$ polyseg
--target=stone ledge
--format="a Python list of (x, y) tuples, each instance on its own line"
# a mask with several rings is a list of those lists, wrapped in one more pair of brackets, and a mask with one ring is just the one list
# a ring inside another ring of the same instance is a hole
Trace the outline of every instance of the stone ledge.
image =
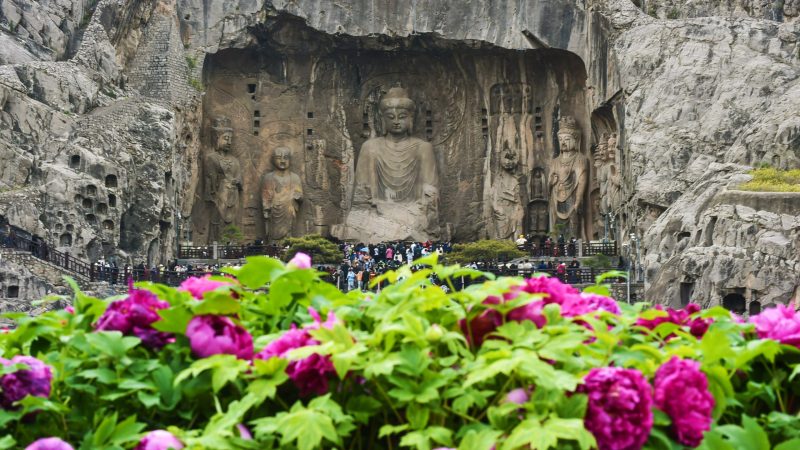
[(725, 189), (717, 194), (712, 201), (712, 206), (723, 204), (741, 205), (749, 207), (755, 210), (762, 210), (782, 214), (792, 215), (792, 216), (800, 214), (800, 193), (796, 192), (760, 192)]

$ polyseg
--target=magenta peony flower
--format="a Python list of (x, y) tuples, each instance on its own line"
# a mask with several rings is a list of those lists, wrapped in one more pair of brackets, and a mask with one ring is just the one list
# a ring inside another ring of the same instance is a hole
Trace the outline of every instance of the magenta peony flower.
[(36, 358), (28, 356), (18, 355), (9, 360), (0, 357), (0, 363), (6, 366), (17, 364), (23, 364), (28, 366), (28, 369), (21, 369), (14, 372), (3, 375), (0, 379), (0, 404), (4, 409), (8, 409), (12, 408), (13, 403), (23, 399), (28, 395), (36, 396), (45, 398), (49, 397), (51, 389), (52, 371), (51, 367)]
[(592, 369), (586, 376), (583, 384), (578, 387), (577, 391), (588, 395), (588, 407), (584, 420), (585, 426), (596, 438), (599, 450), (637, 450), (642, 448), (649, 436), (653, 424), (651, 388), (644, 376), (638, 370), (609, 367)]
[(205, 292), (213, 291), (224, 286), (233, 286), (236, 284), (232, 281), (228, 282), (229, 281), (212, 280), (210, 274), (202, 277), (192, 277), (188, 278), (182, 282), (178, 289), (180, 291), (189, 292), (195, 299), (202, 300)]
[[(691, 302), (685, 308), (676, 310), (672, 308), (667, 308), (667, 316), (650, 319), (638, 319), (636, 325), (642, 326), (651, 330), (655, 329), (659, 325), (663, 323), (673, 323), (684, 327), (688, 327), (691, 334), (700, 339), (708, 329), (713, 320), (696, 317), (690, 317), (701, 310), (700, 306)], [(656, 305), (654, 309), (663, 311), (662, 305)], [(667, 339), (675, 336), (669, 335)]]
[(311, 268), (311, 257), (307, 254), (302, 252), (298, 252), (289, 262), (288, 264), (295, 267), (299, 269), (306, 269)]
[(776, 340), (784, 344), (791, 345), (800, 348), (800, 316), (791, 307), (780, 304), (774, 308), (770, 308), (763, 311), (759, 314), (750, 318), (750, 322), (754, 323), (759, 338)]
[(161, 319), (157, 311), (169, 308), (169, 303), (158, 299), (156, 295), (146, 290), (134, 289), (131, 282), (129, 286), (129, 295), (125, 299), (112, 302), (94, 326), (96, 331), (119, 331), (126, 335), (133, 335), (140, 338), (145, 346), (152, 348), (160, 348), (169, 343), (174, 341), (174, 337), (170, 333), (160, 332), (152, 328), (152, 323)]
[[(330, 357), (326, 355), (313, 354), (305, 358), (289, 362), (286, 373), (300, 391), (301, 395), (306, 396), (313, 393), (319, 395), (325, 394), (329, 388), (328, 377), (336, 373)], [(294, 325), (282, 335), (268, 344), (262, 351), (255, 355), (256, 358), (269, 359), (273, 357), (286, 358), (290, 351), (302, 347), (318, 345), (319, 341), (313, 339), (308, 330), (317, 329), (321, 327), (332, 328), (338, 321), (333, 313), (329, 313), (327, 321), (322, 322), (319, 315), (313, 308), (309, 308), (309, 312), (315, 320), (314, 323), (306, 325), (303, 329), (299, 329)]]
[(75, 310), (73, 306), (71, 305), (69, 305), (65, 307), (65, 311), (69, 313), (70, 314), (75, 314)]
[(187, 326), (186, 335), (189, 340), (193, 353), (198, 357), (203, 358), (218, 354), (231, 354), (243, 359), (251, 359), (253, 355), (253, 339), (249, 332), (241, 326), (236, 324), (228, 317), (217, 315), (200, 315), (194, 317)]
[(542, 299), (546, 305), (552, 303), (563, 304), (567, 299), (580, 294), (572, 285), (562, 283), (558, 278), (552, 277), (541, 276), (530, 278), (525, 280), (525, 284), (521, 287), (522, 291), (533, 294), (539, 293), (548, 295)]
[(59, 438), (55, 437), (50, 437), (48, 438), (42, 438), (37, 440), (26, 447), (25, 450), (75, 450), (72, 446)]
[(706, 375), (700, 371), (698, 362), (686, 360), (674, 356), (658, 369), (655, 376), (655, 403), (657, 407), (669, 415), (672, 421), (672, 429), (676, 436), (679, 443), (685, 446), (696, 447), (702, 442), (704, 433), (710, 429), (714, 404), (714, 399), (708, 388), (708, 383)]
[(522, 388), (517, 388), (517, 389), (510, 390), (506, 396), (506, 401), (512, 403), (518, 404), (522, 404), (527, 403), (530, 397), (526, 389)]
[(171, 449), (176, 450), (180, 450), (184, 448), (183, 443), (175, 436), (171, 433), (165, 430), (155, 430), (150, 432), (142, 438), (134, 450), (167, 450)]

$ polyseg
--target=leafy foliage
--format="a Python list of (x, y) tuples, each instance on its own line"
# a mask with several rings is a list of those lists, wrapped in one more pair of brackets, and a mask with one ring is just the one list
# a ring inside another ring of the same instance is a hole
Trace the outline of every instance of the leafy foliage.
[[(620, 306), (622, 314), (602, 312), (564, 318), (558, 305), (548, 305), (541, 311), (548, 324), (539, 328), (530, 320), (503, 322), (480, 347), (470, 346), (458, 323), (496, 310), (504, 313), (538, 296), (521, 291), (507, 304), (487, 305), (484, 300), (507, 292), (522, 279), (500, 278), (456, 266), (441, 266), (433, 254), (418, 262), (426, 268), (413, 272), (408, 266), (383, 276), (390, 284), (377, 293), (341, 293), (312, 270), (297, 270), (269, 257), (251, 257), (243, 268), (226, 270), (240, 282), (235, 287), (207, 292), (202, 302), (168, 286), (141, 283), (169, 304), (154, 327), (175, 334), (175, 341), (159, 349), (146, 348), (138, 338), (113, 331), (94, 332), (93, 327), (112, 299), (102, 300), (76, 291), (73, 301), (75, 312), (51, 311), (36, 317), (7, 313), (18, 325), (0, 336), (0, 351), (5, 359), (20, 354), (35, 356), (54, 369), (50, 398), (26, 397), (13, 408), (0, 411), (0, 449), (23, 448), (37, 438), (57, 435), (80, 449), (132, 449), (146, 431), (165, 428), (179, 437), (189, 449), (333, 448), (376, 449), (456, 447), (463, 450), (514, 449), (592, 449), (596, 438), (583, 426), (589, 398), (577, 389), (590, 369), (610, 366), (637, 370), (651, 381), (657, 369), (674, 356), (698, 361), (715, 399), (714, 421), (699, 449), (794, 449), (800, 442), (800, 349), (756, 337), (751, 324), (739, 323), (719, 306), (697, 314), (713, 322), (701, 337), (674, 323), (662, 323), (651, 330), (636, 324), (641, 319), (654, 320), (667, 314), (643, 304)], [(201, 359), (193, 355), (185, 335), (187, 322), (196, 314), (227, 314), (252, 333), (257, 352), (301, 326), (315, 342), (275, 358), (246, 361), (224, 353)], [(335, 369), (326, 394), (302, 396), (290, 375), (292, 364), (314, 355), (330, 359)], [(681, 449), (671, 431), (671, 418), (655, 409), (654, 425), (645, 449)], [(490, 279), (461, 291), (445, 292), (429, 282), (433, 273), (446, 284), (463, 277)], [(321, 327), (309, 313), (309, 307), (338, 318)], [(511, 390), (525, 391), (527, 400), (515, 403), (507, 398)], [(244, 439), (237, 427), (243, 423), (253, 432), (253, 440)], [(601, 278), (591, 292), (608, 293)], [(3, 366), (1, 376), (20, 368)]]
[(454, 263), (463, 264), (467, 264), (474, 261), (483, 261), (487, 262), (496, 261), (506, 261), (517, 258), (523, 257), (527, 254), (517, 248), (514, 242), (502, 240), (482, 240), (463, 244), (457, 244), (453, 247), (453, 251), (447, 255), (448, 260)]
[(786, 170), (782, 170), (766, 166), (749, 171), (754, 178), (738, 187), (742, 190), (762, 192), (800, 192), (800, 169)]
[(287, 261), (297, 253), (302, 252), (311, 255), (312, 259), (315, 263), (332, 264), (340, 263), (342, 259), (342, 253), (336, 244), (319, 235), (307, 235), (302, 237), (291, 237), (286, 239), (286, 243), (289, 247), (285, 253), (285, 257)]

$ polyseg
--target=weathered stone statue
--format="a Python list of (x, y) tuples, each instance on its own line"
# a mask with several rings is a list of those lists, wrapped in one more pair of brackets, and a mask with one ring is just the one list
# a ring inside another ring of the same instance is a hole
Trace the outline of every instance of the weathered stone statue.
[(549, 175), (550, 209), (551, 230), (557, 230), (562, 227), (564, 235), (568, 237), (585, 238), (583, 231), (583, 222), (586, 216), (583, 203), (588, 179), (588, 159), (580, 150), (580, 143), (581, 131), (573, 117), (564, 117), (559, 122), (558, 138), (560, 147), (560, 155), (553, 160)]
[(607, 154), (606, 159), (608, 163), (608, 182), (606, 206), (607, 210), (611, 211), (619, 206), (621, 202), (621, 175), (617, 161), (618, 157), (617, 138), (617, 133), (612, 133), (607, 142)]
[(356, 164), (352, 205), (347, 217), (344, 231), (339, 237), (359, 239), (368, 242), (407, 239), (423, 240), (437, 238), (439, 234), (438, 211), (439, 188), (436, 161), (431, 143), (412, 136), (415, 105), (403, 88), (395, 87), (389, 90), (380, 101), (380, 108), (384, 135), (367, 140), (362, 146)]
[(491, 189), (491, 202), (492, 224), (489, 228), (489, 237), (493, 239), (512, 239), (523, 230), (524, 211), (521, 198), (519, 181), (514, 172), (518, 164), (519, 156), (515, 151), (509, 148), (505, 148), (502, 154), (500, 163), (503, 170), (499, 173)]
[(237, 158), (230, 153), (232, 146), (233, 131), (230, 125), (230, 120), (225, 117), (217, 117), (214, 122), (212, 129), (212, 144), (214, 148), (214, 152), (207, 155), (205, 162), (205, 199), (211, 209), (211, 223), (210, 238), (219, 237), (219, 233), (224, 226), (235, 224), (238, 213), (242, 186), (242, 177), (240, 164)]
[(295, 173), (289, 170), (291, 162), (291, 150), (286, 147), (279, 147), (274, 150), (271, 160), (274, 170), (262, 175), (261, 182), (262, 210), (265, 223), (265, 233), (267, 240), (272, 242), (281, 240), (291, 235), (300, 205), (303, 199), (303, 189), (300, 177)]
[(595, 174), (597, 183), (599, 190), (598, 200), (599, 202), (599, 213), (604, 214), (608, 212), (607, 201), (608, 182), (609, 176), (608, 154), (607, 147), (609, 138), (608, 133), (603, 133), (599, 141), (595, 150), (594, 157)]

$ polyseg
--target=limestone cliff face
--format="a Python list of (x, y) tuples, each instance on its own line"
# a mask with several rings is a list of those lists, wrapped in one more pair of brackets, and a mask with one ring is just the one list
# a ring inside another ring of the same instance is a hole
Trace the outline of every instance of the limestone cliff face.
[[(763, 2), (746, 0), (685, 2), (654, 0), (636, 5), (628, 0), (514, 0), (496, 1), (238, 0), (60, 1), (8, 0), (0, 9), (0, 214), (12, 223), (44, 238), (60, 249), (90, 260), (104, 255), (125, 263), (157, 263), (173, 256), (177, 235), (192, 225), (187, 219), (203, 201), (201, 157), (209, 145), (207, 98), (224, 98), (205, 84), (218, 78), (222, 61), (246, 61), (264, 73), (247, 84), (280, 86), (303, 70), (316, 76), (342, 73), (335, 70), (316, 72), (315, 59), (293, 65), (258, 56), (247, 60), (249, 52), (325, 55), (333, 48), (355, 52), (434, 51), (499, 53), (505, 51), (567, 52), (579, 62), (548, 73), (547, 88), (557, 92), (559, 82), (573, 87), (571, 101), (553, 94), (554, 101), (585, 111), (584, 152), (589, 154), (605, 133), (617, 133), (623, 196), (613, 205), (619, 237), (639, 233), (653, 300), (679, 304), (681, 295), (671, 283), (693, 283), (695, 298), (712, 305), (733, 291), (753, 300), (787, 301), (800, 283), (796, 255), (774, 253), (772, 243), (788, 241), (786, 248), (797, 250), (797, 213), (773, 211), (782, 203), (756, 202), (745, 208), (723, 188), (753, 165), (764, 162), (786, 168), (800, 166), (800, 63), (797, 1)], [(336, 141), (305, 140), (305, 181), (322, 192), (334, 192), (352, 166), (359, 137), (348, 132)], [(469, 193), (462, 220), (480, 228), (483, 219), (481, 186), (490, 186), (479, 150), (469, 150), (467, 176), (453, 175), (447, 189)], [(308, 230), (346, 202), (312, 193), (312, 202), (328, 205), (304, 212)], [(345, 114), (347, 97), (322, 105), (341, 129), (361, 127), (361, 118)], [(463, 146), (492, 136), (480, 130), (482, 94), (470, 93), (478, 130)], [(458, 69), (478, 80), (493, 65), (479, 62)], [(263, 124), (245, 104), (250, 141)], [(509, 64), (501, 70), (513, 78), (526, 71)], [(300, 134), (321, 129), (300, 124)], [(547, 117), (542, 135), (552, 140)], [(283, 98), (273, 106), (296, 107)], [(345, 78), (330, 77), (322, 81), (334, 84)], [(737, 228), (759, 230), (739, 236)], [(757, 262), (786, 270), (761, 269)], [(431, 130), (440, 124), (433, 110)], [(478, 235), (478, 228), (466, 230), (464, 236)]]

